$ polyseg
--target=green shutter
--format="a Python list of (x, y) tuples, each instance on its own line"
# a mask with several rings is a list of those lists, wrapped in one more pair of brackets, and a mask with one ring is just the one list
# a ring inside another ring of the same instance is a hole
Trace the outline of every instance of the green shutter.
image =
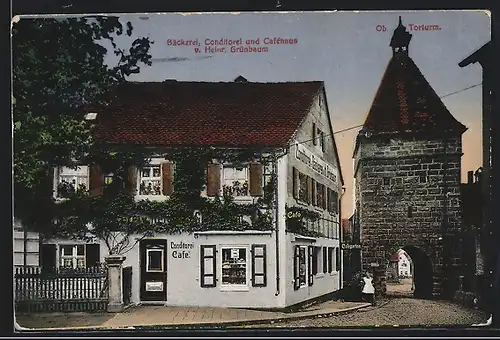
[(216, 280), (217, 282), (216, 273), (216, 245), (200, 245), (200, 286), (204, 288), (216, 287)]
[(252, 245), (251, 253), (252, 255), (252, 287), (265, 287), (267, 284), (267, 275), (266, 268), (267, 270), (266, 264), (267, 266), (266, 259), (266, 245), (257, 245)]

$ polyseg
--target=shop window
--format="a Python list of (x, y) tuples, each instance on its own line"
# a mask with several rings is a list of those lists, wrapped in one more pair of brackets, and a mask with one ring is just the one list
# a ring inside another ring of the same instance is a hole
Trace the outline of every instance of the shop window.
[(322, 251), (323, 267), (323, 273), (327, 273), (328, 271), (328, 262), (327, 247), (323, 247)]
[(85, 268), (85, 245), (64, 245), (60, 246), (60, 251), (61, 267), (67, 269), (74, 269)]
[(200, 283), (201, 287), (205, 288), (212, 287), (216, 287), (216, 245), (201, 245), (200, 248)]
[(239, 286), (248, 285), (248, 275), (247, 271), (248, 267), (248, 263), (247, 248), (243, 247), (235, 247), (233, 248), (222, 248), (222, 253), (221, 257), (222, 261), (222, 285), (231, 286)]
[(162, 195), (162, 189), (161, 166), (159, 165), (150, 165), (142, 168), (139, 172), (139, 195)]
[(307, 262), (307, 258), (306, 251), (307, 247), (303, 246), (295, 246), (294, 251), (294, 289), (297, 290), (302, 287), (306, 286), (307, 282), (307, 277), (308, 271)]

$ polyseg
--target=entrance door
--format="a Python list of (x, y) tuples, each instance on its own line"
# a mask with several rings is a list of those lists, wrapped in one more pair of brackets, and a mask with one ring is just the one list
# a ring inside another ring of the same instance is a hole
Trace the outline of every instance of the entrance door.
[(140, 297), (142, 301), (166, 301), (167, 268), (167, 240), (140, 240), (140, 252), (141, 286)]

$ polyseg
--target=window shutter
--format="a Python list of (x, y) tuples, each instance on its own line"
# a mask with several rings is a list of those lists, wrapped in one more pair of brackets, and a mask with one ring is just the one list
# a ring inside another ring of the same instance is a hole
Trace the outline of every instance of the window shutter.
[(217, 164), (210, 163), (207, 168), (207, 196), (217, 196), (220, 192), (220, 166)]
[(327, 211), (331, 212), (332, 211), (331, 206), (332, 208), (332, 200), (331, 189), (329, 188), (327, 188)]
[(216, 273), (216, 245), (200, 245), (200, 286), (203, 288), (216, 287), (216, 280), (217, 282)]
[(325, 150), (325, 143), (324, 136), (324, 132), (321, 132), (321, 148), (324, 153)]
[(251, 250), (252, 254), (252, 287), (264, 287), (267, 285), (266, 260), (266, 245), (253, 245)]
[(294, 249), (294, 290), (298, 290), (300, 287), (300, 248), (299, 246), (295, 246)]
[(98, 244), (88, 244), (86, 245), (85, 254), (86, 268), (96, 267), (99, 266), (100, 262), (100, 245)]
[(313, 285), (314, 276), (313, 271), (313, 261), (314, 247), (312, 246), (308, 246), (308, 285), (311, 286)]
[(336, 261), (336, 271), (340, 271), (341, 263), (340, 248), (338, 247), (335, 248), (336, 254), (335, 253)]
[(312, 201), (313, 203), (313, 198), (312, 194), (313, 190), (313, 179), (309, 177), (307, 177), (307, 202), (309, 205)]
[(312, 133), (313, 145), (317, 145), (316, 132), (316, 124), (314, 123), (312, 123)]
[(328, 247), (328, 271), (330, 274), (333, 270), (333, 249), (332, 247)]
[(299, 185), (299, 174), (298, 170), (294, 167), (292, 168), (293, 186), (293, 198), (298, 199)]
[(328, 269), (328, 256), (327, 247), (323, 247), (322, 251), (323, 253), (323, 273), (327, 273)]
[(311, 197), (311, 202), (315, 207), (318, 204), (317, 199), (317, 182), (313, 179), (311, 177), (311, 188), (312, 192)]
[(170, 162), (166, 162), (162, 164), (162, 181), (163, 195), (168, 196), (172, 195), (173, 189), (173, 164)]
[(95, 165), (90, 166), (89, 183), (89, 191), (91, 196), (98, 196), (102, 195), (104, 182), (103, 174), (99, 165), (95, 164)]
[(54, 272), (57, 266), (56, 261), (56, 252), (57, 252), (55, 244), (41, 244), (40, 249), (40, 264), (42, 272), (43, 273), (47, 273)]
[(263, 194), (262, 181), (262, 164), (256, 163), (251, 163), (249, 169), (250, 177), (249, 181), (250, 193), (251, 196), (262, 196)]
[(127, 193), (133, 196), (137, 195), (137, 180), (138, 170), (136, 166), (132, 165), (130, 165), (127, 169), (127, 174), (126, 189)]
[(323, 183), (322, 185), (322, 207), (323, 209), (327, 209), (327, 188)]

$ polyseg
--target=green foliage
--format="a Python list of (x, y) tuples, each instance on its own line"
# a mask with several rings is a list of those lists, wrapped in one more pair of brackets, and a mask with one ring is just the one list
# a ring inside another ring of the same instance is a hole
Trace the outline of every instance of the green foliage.
[[(130, 74), (139, 72), (139, 64), (151, 65), (149, 52), (151, 41), (147, 38), (139, 38), (132, 41), (128, 51), (118, 48), (114, 41), (115, 37), (125, 33), (130, 37), (132, 33), (132, 26), (128, 23), (123, 27), (117, 17), (82, 17), (63, 19), (22, 19), (12, 27), (13, 74), (14, 177), (15, 215), (27, 226), (47, 224), (51, 220), (52, 174), (52, 166), (57, 165), (68, 164), (74, 159), (81, 159), (90, 153), (92, 145), (91, 132), (92, 126), (84, 120), (82, 108), (86, 106), (98, 107), (105, 104), (109, 98), (108, 94)], [(115, 55), (119, 57), (116, 65), (111, 67), (105, 64), (104, 60), (107, 50), (105, 44), (110, 45)]]
[[(205, 165), (214, 158), (230, 160), (234, 162), (244, 162), (248, 154), (232, 154), (231, 152), (215, 151), (208, 149), (192, 148), (170, 153), (166, 158), (173, 160), (175, 165), (174, 182), (174, 192), (168, 200), (158, 201), (142, 200), (136, 201), (132, 196), (125, 193), (124, 186), (120, 186), (117, 190), (109, 191), (105, 186), (104, 195), (96, 197), (90, 196), (88, 192), (78, 192), (70, 195), (69, 199), (57, 204), (56, 211), (57, 221), (50, 235), (46, 233), (47, 237), (67, 237), (86, 240), (96, 238), (104, 240), (111, 254), (119, 254), (131, 248), (135, 243), (130, 244), (130, 236), (135, 235), (138, 239), (154, 233), (167, 233), (171, 234), (211, 230), (273, 230), (271, 211), (268, 206), (274, 201), (275, 177), (265, 186), (263, 196), (254, 203), (245, 204), (235, 203), (231, 196), (208, 198), (200, 196), (206, 182)], [(123, 168), (123, 164), (128, 164), (136, 157), (128, 158), (117, 155), (114, 165)], [(121, 232), (120, 240), (116, 241), (116, 232)], [(200, 218), (193, 213), (199, 211)]]
[(319, 213), (312, 211), (308, 209), (297, 206), (293, 206), (291, 207), (287, 206), (286, 208), (287, 224), (287, 231), (305, 236), (316, 237), (325, 237), (325, 235), (319, 232), (308, 229), (306, 223), (309, 222), (314, 222), (318, 221), (321, 217)]

